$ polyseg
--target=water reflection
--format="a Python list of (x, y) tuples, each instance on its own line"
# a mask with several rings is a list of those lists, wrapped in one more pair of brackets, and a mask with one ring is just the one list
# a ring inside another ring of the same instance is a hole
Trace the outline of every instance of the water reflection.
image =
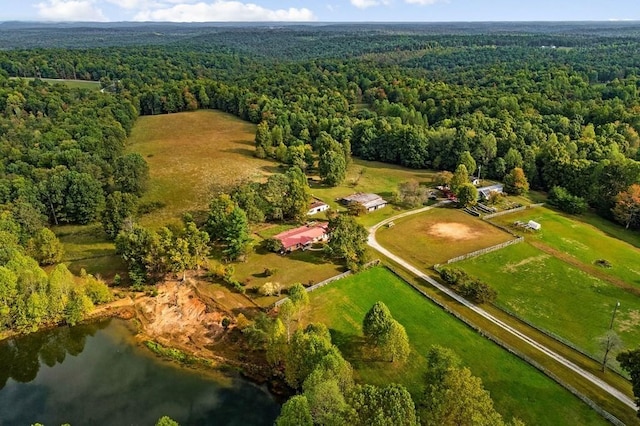
[(74, 327), (60, 327), (46, 331), (27, 335), (19, 338), (9, 339), (0, 343), (0, 389), (4, 388), (9, 378), (22, 383), (27, 383), (32, 381), (36, 378), (42, 364), (51, 367), (65, 360), (67, 353), (73, 356), (80, 354), (84, 349), (87, 336), (93, 336), (97, 331), (106, 327), (109, 321), (90, 324), (85, 324)]
[(237, 377), (215, 378), (205, 377), (193, 371), (179, 369), (172, 365), (160, 363), (145, 351), (131, 344), (131, 335), (120, 320), (111, 323), (61, 329), (10, 341), (0, 345), (4, 388), (0, 392), (0, 425), (29, 424), (36, 422), (52, 425), (68, 422), (75, 425), (86, 424), (115, 425), (153, 425), (161, 415), (169, 415), (184, 425), (265, 425), (272, 424), (280, 409), (267, 392)]

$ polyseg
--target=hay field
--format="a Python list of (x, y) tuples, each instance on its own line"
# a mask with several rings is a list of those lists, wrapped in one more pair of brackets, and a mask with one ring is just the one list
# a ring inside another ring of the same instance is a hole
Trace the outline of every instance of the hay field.
[(274, 172), (277, 166), (273, 161), (253, 158), (255, 131), (255, 126), (228, 114), (210, 110), (174, 114), (140, 117), (137, 122), (129, 139), (128, 151), (140, 153), (148, 162), (150, 169), (150, 187), (141, 202), (162, 202), (165, 206), (143, 217), (141, 223), (146, 226), (160, 226), (179, 219), (183, 213), (188, 212), (200, 217), (207, 208), (212, 188), (216, 186), (227, 186), (248, 179), (259, 179)]
[(387, 249), (419, 267), (427, 268), (457, 256), (505, 242), (514, 239), (511, 235), (479, 219), (453, 208), (436, 208), (423, 213), (398, 220), (392, 228), (381, 228), (377, 233), (377, 241)]

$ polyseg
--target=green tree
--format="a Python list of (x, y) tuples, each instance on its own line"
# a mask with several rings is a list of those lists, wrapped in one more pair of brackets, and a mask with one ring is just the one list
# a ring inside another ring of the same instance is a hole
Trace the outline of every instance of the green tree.
[(395, 384), (388, 385), (382, 388), (366, 384), (356, 386), (353, 392), (350, 393), (347, 400), (354, 412), (354, 417), (350, 423), (359, 426), (414, 426), (418, 424), (415, 406), (410, 394), (403, 386)]
[(329, 243), (325, 246), (328, 254), (336, 258), (345, 259), (348, 267), (356, 270), (366, 263), (366, 245), (368, 237), (368, 232), (361, 224), (357, 223), (352, 216), (339, 215), (329, 221), (331, 236)]
[(74, 288), (70, 293), (68, 302), (64, 311), (64, 317), (67, 324), (74, 325), (83, 319), (94, 307), (89, 297), (80, 288)]
[(465, 207), (471, 205), (476, 204), (478, 196), (478, 190), (473, 184), (469, 183), (464, 183), (457, 188), (456, 195), (458, 201), (458, 205)]
[[(633, 392), (636, 399), (636, 406), (640, 407), (640, 349), (636, 349), (619, 353), (616, 357), (616, 359), (620, 364), (622, 368), (628, 372), (631, 378), (631, 382), (633, 387)], [(636, 413), (640, 418), (640, 410)]]
[(119, 191), (115, 191), (107, 196), (105, 205), (105, 209), (102, 214), (102, 226), (109, 239), (114, 240), (122, 228), (127, 218), (131, 218), (135, 215), (137, 206), (137, 196), (130, 193), (123, 193)]
[(311, 192), (309, 187), (307, 178), (300, 168), (296, 167), (291, 167), (285, 174), (288, 180), (288, 189), (285, 200), (287, 200), (286, 207), (283, 212), (284, 216), (299, 222), (306, 220), (311, 198)]
[(346, 176), (346, 163), (344, 155), (340, 149), (340, 151), (336, 151), (329, 149), (322, 153), (319, 158), (318, 166), (318, 170), (321, 178), (326, 185), (333, 187), (337, 186), (343, 182)]
[(204, 231), (199, 230), (193, 221), (188, 221), (185, 225), (185, 227), (182, 238), (187, 243), (188, 258), (185, 267), (199, 270), (202, 265), (206, 260), (209, 253), (209, 247), (208, 245), (210, 241), (208, 233)]
[(483, 387), (480, 379), (471, 375), (470, 369), (463, 367), (459, 367), (459, 359), (453, 352), (445, 348), (434, 346), (427, 353), (427, 371), (425, 375), (425, 387), (419, 405), (419, 416), (423, 425), (488, 425), (504, 425), (501, 415), (494, 408), (489, 394)]
[(457, 167), (452, 177), (451, 178), (449, 186), (454, 195), (462, 185), (469, 182), (469, 174), (467, 169), (465, 165), (461, 164), (457, 166)]
[(383, 353), (389, 355), (391, 362), (398, 362), (403, 363), (408, 359), (410, 352), (409, 340), (405, 328), (397, 321), (395, 320), (391, 322), (391, 326), (381, 348)]
[(223, 242), (225, 246), (223, 252), (227, 258), (233, 260), (237, 259), (245, 254), (250, 242), (248, 221), (245, 212), (238, 207), (235, 207), (229, 216), (227, 226), (224, 231)]
[(305, 331), (299, 330), (294, 333), (288, 348), (285, 360), (285, 377), (287, 382), (291, 387), (295, 388), (299, 387), (314, 370), (323, 358), (332, 350), (332, 346), (331, 342), (324, 333), (317, 333), (314, 328)]
[(167, 416), (163, 416), (157, 421), (155, 426), (179, 426), (179, 423)]
[(237, 205), (228, 194), (221, 194), (213, 199), (210, 204), (208, 217), (205, 226), (211, 240), (214, 241), (219, 241), (224, 239), (226, 230), (231, 214)]
[(529, 184), (522, 168), (516, 167), (507, 174), (504, 179), (505, 187), (505, 191), (510, 194), (519, 195), (523, 194), (528, 192), (529, 188)]
[(139, 196), (144, 193), (148, 185), (149, 175), (149, 168), (147, 163), (143, 157), (138, 153), (131, 153), (116, 159), (114, 167), (114, 185), (116, 190), (121, 192), (134, 194)]
[(366, 339), (372, 344), (378, 346), (382, 345), (390, 332), (394, 320), (387, 306), (383, 302), (379, 301), (373, 305), (365, 315), (363, 322), (363, 333)]
[(10, 326), (11, 320), (11, 316), (16, 297), (18, 293), (18, 278), (15, 273), (14, 273), (6, 267), (0, 266), (0, 329)]
[(313, 422), (307, 399), (304, 395), (296, 395), (289, 399), (282, 407), (281, 412), (275, 423), (278, 426), (312, 426)]
[(42, 265), (51, 265), (60, 262), (64, 254), (64, 248), (62, 244), (53, 232), (47, 228), (41, 228), (34, 236), (29, 245), (30, 247), (29, 253)]
[(466, 151), (462, 152), (457, 163), (465, 166), (469, 175), (473, 175), (476, 171), (477, 165), (475, 160), (469, 151)]

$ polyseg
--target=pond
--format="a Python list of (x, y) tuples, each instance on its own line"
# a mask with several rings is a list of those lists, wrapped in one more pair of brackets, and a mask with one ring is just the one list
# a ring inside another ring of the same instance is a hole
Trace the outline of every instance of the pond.
[(279, 406), (268, 391), (238, 376), (184, 369), (172, 363), (160, 360), (144, 348), (137, 347), (127, 323), (121, 320), (108, 320), (97, 323), (58, 328), (0, 342), (0, 425), (28, 425), (38, 422), (48, 426), (55, 426), (65, 423), (73, 425), (153, 425), (161, 416), (168, 415), (183, 425), (272, 425), (279, 412)]

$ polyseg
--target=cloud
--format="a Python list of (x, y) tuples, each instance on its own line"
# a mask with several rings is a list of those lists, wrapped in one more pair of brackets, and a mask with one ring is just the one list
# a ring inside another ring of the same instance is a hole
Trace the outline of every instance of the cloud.
[[(230, 21), (311, 21), (317, 19), (312, 11), (305, 8), (294, 8), (273, 10), (251, 3), (244, 3), (237, 1), (217, 0), (212, 3), (199, 2), (193, 4), (185, 2), (171, 6), (166, 4), (160, 7), (141, 11), (133, 18), (137, 21), (156, 21), (189, 22)], [(116, 0), (123, 2), (133, 2), (137, 0)]]
[(411, 4), (422, 5), (422, 6), (427, 5), (431, 5), (440, 2), (448, 2), (445, 0), (446, 1), (438, 0), (405, 0), (405, 3)]
[(108, 20), (101, 10), (95, 6), (93, 0), (48, 0), (34, 5), (38, 10), (38, 17), (47, 21), (106, 21)]
[(365, 9), (370, 7), (382, 5), (387, 5), (391, 3), (391, 0), (350, 0), (351, 4), (356, 7), (361, 9)]

